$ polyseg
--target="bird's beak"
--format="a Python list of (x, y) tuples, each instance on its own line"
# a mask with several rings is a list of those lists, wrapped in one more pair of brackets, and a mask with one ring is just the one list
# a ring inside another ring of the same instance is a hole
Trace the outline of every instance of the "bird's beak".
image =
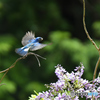
[(43, 38), (40, 39), (43, 40)]

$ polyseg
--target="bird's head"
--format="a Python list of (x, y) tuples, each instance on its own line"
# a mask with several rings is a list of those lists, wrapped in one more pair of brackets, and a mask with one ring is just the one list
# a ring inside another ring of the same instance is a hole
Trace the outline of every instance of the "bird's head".
[(36, 40), (38, 42), (42, 41), (44, 39), (41, 37), (37, 37)]

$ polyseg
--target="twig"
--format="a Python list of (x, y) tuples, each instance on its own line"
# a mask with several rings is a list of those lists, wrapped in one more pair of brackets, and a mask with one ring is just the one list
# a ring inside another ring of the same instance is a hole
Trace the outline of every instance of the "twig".
[(8, 68), (2, 71), (0, 71), (0, 73), (6, 72), (5, 73), (1, 79), (0, 82), (1, 84), (1, 82), (9, 70), (14, 67), (19, 60), (24, 59), (29, 55), (34, 55), (36, 58), (38, 62), (39, 66), (41, 66), (40, 63), (39, 59), (37, 58), (39, 57), (43, 59), (47, 59), (37, 54), (30, 52), (28, 54), (24, 56), (19, 58)]
[[(1, 79), (0, 82), (1, 83), (1, 82), (9, 70), (7, 70)], [(0, 84), (0, 85), (1, 85), (2, 84)]]
[(99, 52), (99, 49), (96, 44), (90, 36), (87, 30), (85, 22), (85, 0), (83, 0), (83, 24), (85, 32), (88, 38), (92, 43)]
[(93, 77), (93, 81), (95, 79), (98, 66), (100, 61), (100, 56), (96, 64)]
[[(43, 59), (47, 59), (37, 54), (29, 52), (28, 54), (24, 56), (19, 58), (8, 68), (2, 71), (0, 71), (0, 73), (6, 72), (8, 70), (14, 67), (17, 62), (22, 59), (24, 59), (29, 55), (34, 55), (36, 57), (37, 56)], [(39, 65), (40, 67), (40, 63), (38, 58)]]
[(93, 81), (95, 79), (97, 70), (100, 60), (100, 47), (98, 48), (96, 44), (90, 36), (87, 30), (85, 22), (85, 0), (83, 0), (83, 24), (85, 32), (88, 38), (92, 43), (98, 51), (99, 53), (99, 58), (96, 64), (93, 77)]
[(99, 47), (99, 58), (96, 64), (93, 77), (93, 81), (95, 79), (97, 70), (99, 65), (100, 59), (100, 45)]

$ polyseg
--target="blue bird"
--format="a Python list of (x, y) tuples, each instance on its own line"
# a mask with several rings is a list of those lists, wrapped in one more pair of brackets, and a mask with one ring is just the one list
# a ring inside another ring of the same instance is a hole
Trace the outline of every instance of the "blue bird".
[(46, 46), (46, 44), (44, 44), (38, 43), (44, 39), (41, 37), (36, 37), (35, 39), (35, 34), (33, 33), (32, 35), (32, 32), (27, 32), (25, 36), (23, 37), (21, 42), (23, 46), (24, 47), (18, 48), (16, 49), (15, 52), (22, 56), (24, 56), (28, 53), (29, 49), (30, 51), (34, 51), (42, 48)]

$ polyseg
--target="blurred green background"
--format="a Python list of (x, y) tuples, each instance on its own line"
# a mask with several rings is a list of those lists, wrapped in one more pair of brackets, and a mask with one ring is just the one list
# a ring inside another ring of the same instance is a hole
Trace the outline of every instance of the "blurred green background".
[[(27, 33), (25, 32), (31, 31), (35, 32), (36, 37), (40, 36), (44, 38), (43, 43), (47, 44), (51, 43), (51, 44), (40, 50), (34, 52), (46, 58), (46, 60), (39, 58), (41, 63), (41, 67), (38, 66), (38, 63), (36, 59), (33, 55), (31, 55), (24, 59), (19, 61), (14, 68), (10, 69), (6, 76), (4, 78), (1, 83), (5, 83), (7, 85), (1, 85), (0, 88), (0, 100), (27, 100), (29, 96), (33, 93), (34, 93), (33, 90), (36, 90), (37, 92), (46, 90), (44, 84), (48, 84), (52, 82), (56, 82), (57, 78), (54, 72), (55, 68), (53, 67), (60, 63), (67, 71), (71, 72), (75, 67), (80, 65), (81, 61), (85, 67), (84, 78), (91, 80), (92, 80), (95, 65), (98, 58), (98, 53), (97, 51), (89, 40), (88, 40), (83, 28), (82, 19), (82, 0), (38, 0), (40, 1), (34, 0), (0, 0), (0, 71), (1, 71), (9, 67), (13, 64), (16, 59), (20, 57), (19, 55), (15, 53), (15, 48), (18, 48), (22, 46), (21, 41), (22, 37)], [(95, 40), (96, 43), (99, 47), (100, 41), (100, 0), (87, 0), (86, 5), (86, 21), (87, 27), (91, 37)], [(0, 73), (0, 77), (1, 79), (4, 73)]]

